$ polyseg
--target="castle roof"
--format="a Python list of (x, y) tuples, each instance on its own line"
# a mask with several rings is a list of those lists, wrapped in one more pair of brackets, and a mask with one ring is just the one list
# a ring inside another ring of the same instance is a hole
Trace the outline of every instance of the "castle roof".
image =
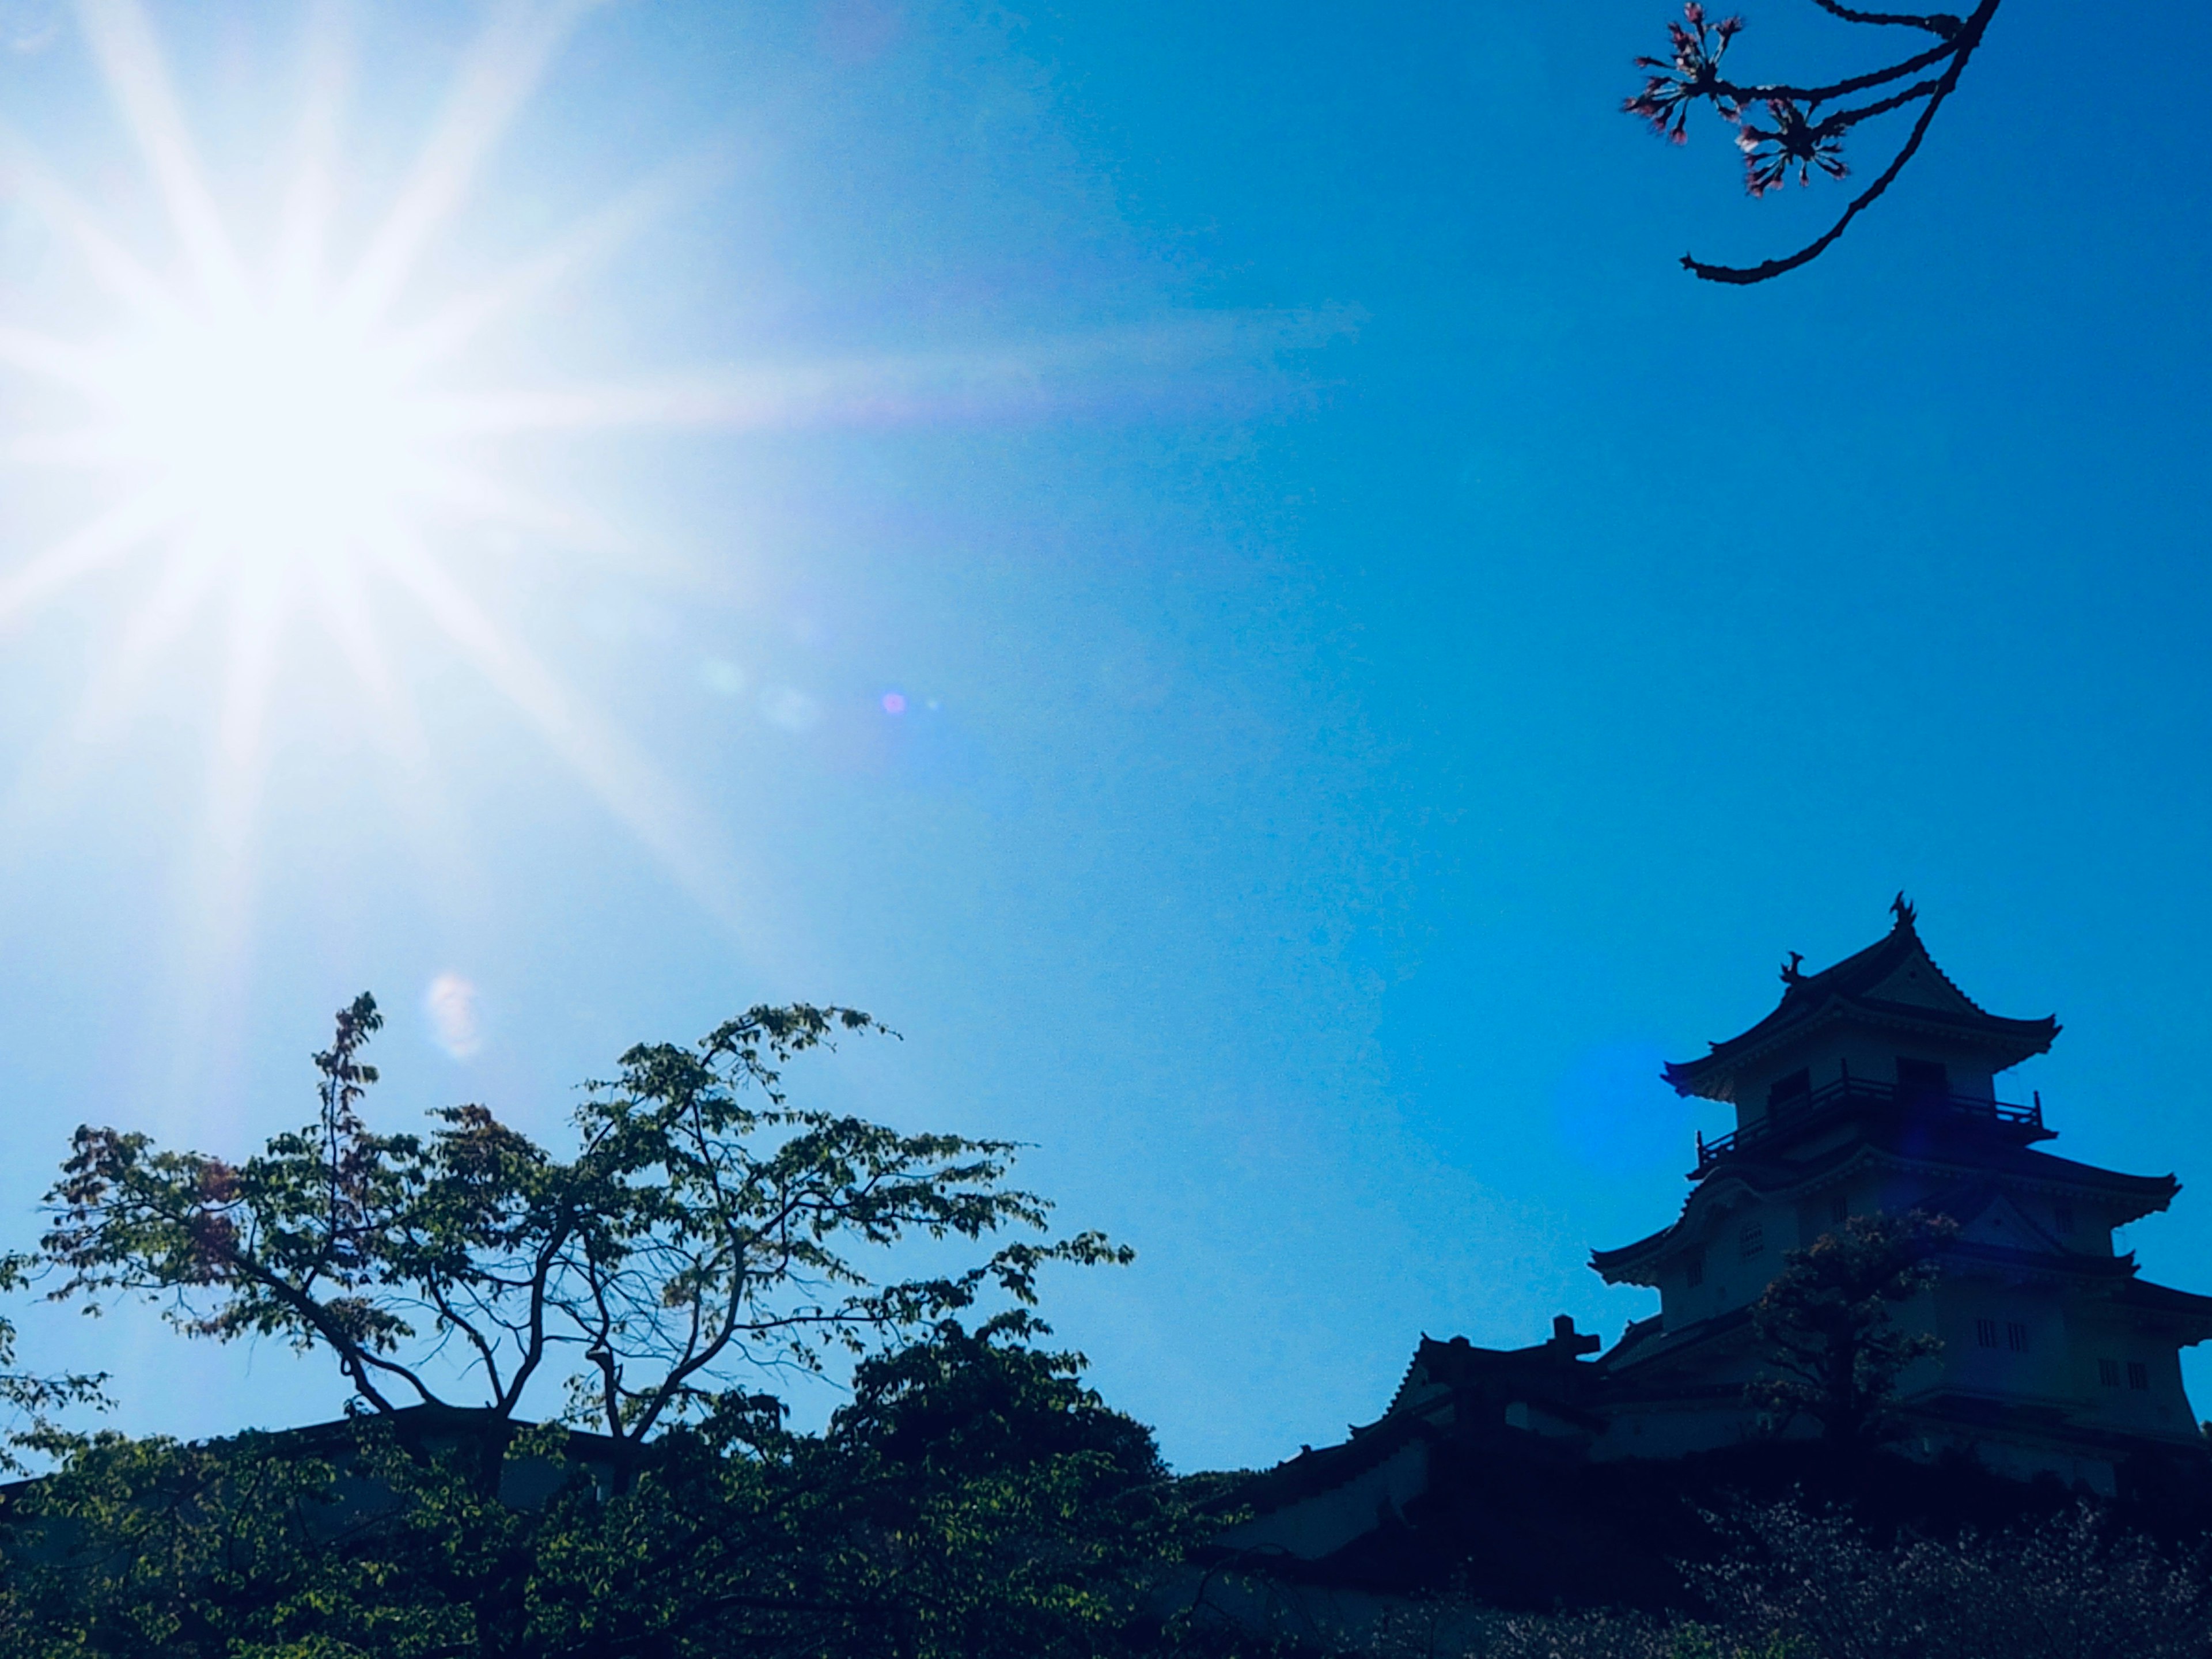
[(2113, 1300), (2124, 1305), (2157, 1315), (2197, 1321), (2212, 1329), (2212, 1297), (2137, 1279), (2132, 1279), (2115, 1293)]
[(1737, 1073), (1820, 1027), (1846, 1021), (1904, 1030), (1975, 1050), (1989, 1058), (1993, 1070), (2001, 1070), (2047, 1050), (2061, 1029), (2054, 1017), (2024, 1021), (1990, 1014), (1968, 998), (1933, 962), (1917, 933), (1914, 911), (1900, 895), (1893, 906), (1896, 923), (1884, 939), (1819, 973), (1801, 974), (1793, 960), (1784, 970), (1785, 991), (1775, 1011), (1737, 1036), (1711, 1043), (1707, 1056), (1667, 1065), (1662, 1074), (1679, 1093), (1730, 1100)]
[[(1370, 1425), (1347, 1425), (1347, 1440), (1333, 1447), (1304, 1447), (1297, 1456), (1238, 1480), (1232, 1488), (1235, 1501), (1263, 1515), (1343, 1487), (1389, 1461), (1412, 1441), (1505, 1431), (1504, 1408), (1515, 1398), (1595, 1433), (1604, 1425), (1582, 1407), (1581, 1396), (1598, 1371), (1583, 1358), (1603, 1346), (1599, 1335), (1575, 1331), (1572, 1317), (1562, 1315), (1553, 1321), (1553, 1335), (1546, 1342), (1510, 1351), (1479, 1347), (1460, 1336), (1441, 1342), (1425, 1334), (1383, 1415)], [(1558, 1455), (1535, 1437), (1522, 1434), (1514, 1443), (1530, 1455)]]
[[(2173, 1175), (2141, 1176), (2101, 1168), (2026, 1147), (1992, 1144), (1976, 1146), (1970, 1152), (1931, 1146), (1894, 1125), (1870, 1125), (1863, 1138), (1800, 1161), (1740, 1156), (1729, 1161), (1724, 1180), (1764, 1197), (1827, 1184), (1873, 1158), (1894, 1166), (1956, 1170), (1962, 1186), (1928, 1201), (1925, 1207), (1950, 1214), (1963, 1206), (1969, 1188), (1994, 1176), (2056, 1192), (2099, 1197), (2114, 1205), (2110, 1213), (2114, 1225), (2166, 1208), (2180, 1189)], [(1674, 1223), (1627, 1245), (1590, 1252), (1589, 1266), (1609, 1282), (1643, 1283), (1631, 1275), (1647, 1269), (1687, 1236), (1684, 1230), (1699, 1195), (1694, 1191)]]

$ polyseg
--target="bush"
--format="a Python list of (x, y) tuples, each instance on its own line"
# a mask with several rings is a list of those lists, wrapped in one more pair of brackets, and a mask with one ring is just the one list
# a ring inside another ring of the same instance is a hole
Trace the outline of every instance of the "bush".
[(1721, 1562), (1687, 1575), (1712, 1610), (1718, 1628), (1743, 1641), (1760, 1632), (1779, 1632), (1810, 1659), (2174, 1659), (2212, 1651), (2212, 1607), (2202, 1559), (2177, 1558), (2140, 1537), (2115, 1534), (2103, 1517), (2087, 1504), (2036, 1526), (1991, 1536), (1968, 1534), (1952, 1540), (1906, 1537), (1881, 1548), (1844, 1518), (1784, 1504), (1740, 1517), (1738, 1549)]
[[(2007, 1531), (1875, 1539), (1844, 1515), (1789, 1501), (1706, 1517), (1729, 1542), (1717, 1559), (1680, 1569), (1695, 1600), (1694, 1614), (1614, 1610), (1505, 1615), (1461, 1595), (1408, 1601), (1333, 1644), (1332, 1659), (2201, 1659), (2212, 1650), (2212, 1584), (2208, 1584), (2205, 1540), (2193, 1552), (2169, 1549), (2116, 1528), (2107, 1515), (2088, 1505)], [(1256, 1641), (1237, 1655), (1281, 1654), (1283, 1644)]]

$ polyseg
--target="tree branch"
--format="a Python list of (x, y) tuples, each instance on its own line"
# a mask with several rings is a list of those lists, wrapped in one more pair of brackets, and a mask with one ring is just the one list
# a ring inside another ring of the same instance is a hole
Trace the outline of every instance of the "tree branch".
[(1715, 82), (1712, 90), (1716, 94), (1740, 105), (1780, 98), (1814, 106), (1902, 79), (1960, 54), (1962, 49), (1957, 41), (1939, 45), (1883, 69), (1864, 72), (1832, 83), (1802, 87), (1788, 83), (1743, 85), (1724, 81)]
[(1887, 167), (1845, 210), (1826, 233), (1791, 255), (1747, 268), (1705, 263), (1686, 253), (1681, 264), (1701, 280), (1747, 286), (1776, 277), (1810, 262), (1839, 239), (1856, 216), (1881, 197), (1916, 153), (1938, 110), (1951, 94), (2002, 0), (1984, 0), (1952, 43), (1953, 53), (1950, 64), (1927, 100), (1906, 140)]
[(1836, 222), (1824, 234), (1791, 255), (1743, 268), (1701, 262), (1687, 252), (1681, 258), (1682, 266), (1703, 280), (1747, 286), (1771, 279), (1812, 261), (1839, 239), (1857, 215), (1881, 198), (1916, 152), (1934, 117), (1955, 83), (1958, 70), (1965, 61), (1962, 55), (1923, 107), (1905, 145), (1875, 181), (1849, 205)]
[[(1850, 171), (1843, 154), (1844, 134), (1861, 124), (1919, 100), (1923, 105), (1900, 148), (1873, 182), (1854, 198), (1826, 231), (1792, 254), (1747, 266), (1721, 264), (1683, 255), (1682, 266), (1701, 279), (1742, 286), (1772, 279), (1811, 261), (1836, 242), (1858, 215), (1881, 198), (1918, 151), (1936, 112), (1953, 93), (2002, 1), (1977, 0), (1971, 15), (1867, 10), (1837, 0), (1814, 0), (1823, 10), (1849, 24), (1911, 28), (1936, 37), (1935, 43), (1887, 66), (1817, 85), (1778, 82), (1749, 85), (1723, 77), (1723, 62), (1744, 25), (1740, 16), (1716, 20), (1699, 0), (1686, 0), (1684, 22), (1669, 24), (1671, 46), (1665, 57), (1638, 57), (1635, 63), (1649, 72), (1643, 90), (1625, 100), (1623, 107), (1676, 144), (1684, 142), (1688, 115), (1703, 102), (1738, 129), (1738, 146), (1746, 153), (1747, 187), (1754, 198), (1769, 192), (1795, 170), (1804, 183), (1814, 167), (1838, 179)], [(1817, 118), (1820, 109), (1875, 89), (1896, 88), (1869, 103)], [(1763, 104), (1774, 118), (1767, 128), (1751, 125), (1752, 111)], [(1914, 78), (1941, 67), (1934, 78)]]
[(1948, 40), (1956, 35), (1962, 25), (1957, 17), (1944, 14), (1916, 15), (1863, 12), (1838, 3), (1838, 0), (1814, 0), (1821, 9), (1847, 21), (1863, 24), (1911, 27), (1934, 33)]

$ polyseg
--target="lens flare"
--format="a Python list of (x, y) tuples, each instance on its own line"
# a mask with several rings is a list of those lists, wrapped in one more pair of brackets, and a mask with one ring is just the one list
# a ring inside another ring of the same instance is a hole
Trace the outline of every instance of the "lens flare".
[(426, 989), (422, 1004), (437, 1045), (456, 1060), (468, 1060), (482, 1049), (477, 988), (465, 977), (449, 970), (436, 975)]

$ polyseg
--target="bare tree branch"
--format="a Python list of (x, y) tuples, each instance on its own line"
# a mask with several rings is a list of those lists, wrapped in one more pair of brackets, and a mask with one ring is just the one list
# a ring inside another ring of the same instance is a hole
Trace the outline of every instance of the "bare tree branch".
[(1862, 24), (1900, 26), (1915, 27), (1935, 33), (1946, 39), (1955, 36), (1961, 26), (1960, 18), (1942, 14), (1923, 15), (1865, 12), (1838, 3), (1838, 0), (1814, 0), (1821, 9), (1847, 21)]
[(1826, 232), (1791, 255), (1745, 269), (1701, 262), (1687, 252), (1682, 258), (1682, 265), (1701, 279), (1744, 286), (1768, 280), (1810, 262), (1840, 238), (1853, 219), (1884, 193), (1917, 149), (1938, 109), (1954, 86), (1965, 60), (1961, 56), (1923, 107), (1905, 145), (1874, 183), (1846, 208), (1842, 216)]
[[(1737, 130), (1736, 143), (1745, 159), (1747, 191), (1758, 198), (1780, 186), (1793, 170), (1805, 185), (1814, 170), (1840, 179), (1851, 171), (1843, 156), (1844, 134), (1863, 122), (1919, 101), (1923, 105), (1899, 149), (1870, 185), (1856, 197), (1826, 232), (1792, 254), (1747, 266), (1716, 264), (1684, 254), (1681, 265), (1703, 280), (1742, 285), (1766, 281), (1809, 263), (1834, 244), (1857, 216), (1883, 195), (1917, 153), (1936, 113), (1954, 89), (2002, 0), (1979, 0), (1972, 14), (1866, 12), (1833, 0), (1813, 0), (1824, 10), (1853, 25), (1911, 27), (1937, 37), (1937, 44), (1884, 67), (1820, 84), (1738, 82), (1723, 76), (1722, 62), (1743, 25), (1741, 16), (1712, 21), (1699, 0), (1686, 0), (1684, 23), (1669, 24), (1670, 50), (1668, 58), (1638, 58), (1636, 64), (1649, 72), (1644, 89), (1624, 101), (1623, 108), (1675, 143), (1685, 143), (1690, 109), (1703, 102)], [(1941, 72), (1867, 104), (1815, 117), (1820, 107), (1877, 88), (1889, 87), (1941, 64)], [(1753, 125), (1749, 112), (1763, 106), (1772, 125)]]

